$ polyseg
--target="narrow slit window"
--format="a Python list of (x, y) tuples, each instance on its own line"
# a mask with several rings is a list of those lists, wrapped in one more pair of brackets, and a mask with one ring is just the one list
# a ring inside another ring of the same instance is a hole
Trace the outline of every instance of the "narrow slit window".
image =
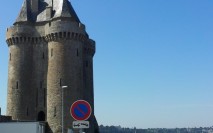
[(51, 49), (51, 58), (53, 55), (53, 49)]
[(44, 88), (44, 104), (43, 102), (45, 108), (46, 104), (46, 88)]
[(17, 80), (16, 85), (16, 89), (20, 88), (19, 87), (19, 82)]
[(38, 105), (38, 89), (37, 87), (36, 96), (36, 108)]
[(45, 59), (45, 55), (43, 51), (42, 58)]
[(11, 54), (10, 52), (9, 60), (11, 61)]
[(56, 117), (56, 107), (54, 107), (54, 117)]

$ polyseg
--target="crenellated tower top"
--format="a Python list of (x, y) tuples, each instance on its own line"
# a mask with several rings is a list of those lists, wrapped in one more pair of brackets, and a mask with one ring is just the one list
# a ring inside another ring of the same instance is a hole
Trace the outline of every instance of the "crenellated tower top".
[(42, 22), (49, 21), (53, 19), (66, 18), (80, 23), (80, 21), (71, 4), (68, 0), (24, 0), (21, 10), (16, 20), (15, 24), (20, 23), (29, 22), (33, 23), (38, 22)]

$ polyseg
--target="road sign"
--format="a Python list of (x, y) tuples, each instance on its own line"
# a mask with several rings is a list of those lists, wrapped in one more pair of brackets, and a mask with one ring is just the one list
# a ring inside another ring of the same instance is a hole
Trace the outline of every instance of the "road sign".
[(73, 121), (73, 128), (78, 129), (89, 128), (89, 121)]
[(87, 101), (83, 100), (79, 100), (75, 102), (74, 102), (71, 107), (70, 112), (72, 117), (77, 121), (83, 121), (87, 120), (90, 116), (92, 112), (91, 106), (90, 105)]

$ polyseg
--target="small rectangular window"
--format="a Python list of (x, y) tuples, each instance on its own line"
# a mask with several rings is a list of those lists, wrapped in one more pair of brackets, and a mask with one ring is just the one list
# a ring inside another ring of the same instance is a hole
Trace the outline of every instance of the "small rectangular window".
[(51, 49), (51, 58), (53, 55), (53, 49)]
[(36, 108), (38, 105), (38, 89), (37, 87), (36, 96)]
[(43, 102), (45, 108), (46, 104), (46, 88), (44, 88), (44, 104)]
[(54, 117), (56, 117), (56, 107), (54, 107)]
[(10, 52), (9, 60), (11, 61), (11, 54)]
[(20, 88), (19, 87), (19, 82), (17, 80), (16, 85), (16, 89)]

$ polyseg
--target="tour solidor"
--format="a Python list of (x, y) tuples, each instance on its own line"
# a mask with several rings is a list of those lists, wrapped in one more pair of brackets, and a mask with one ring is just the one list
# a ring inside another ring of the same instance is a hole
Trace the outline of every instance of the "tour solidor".
[[(7, 109), (7, 115), (12, 116), (12, 120), (27, 121), (42, 121), (46, 122), (46, 133), (66, 133), (71, 129), (76, 133), (80, 131), (73, 128), (72, 124), (74, 120), (70, 114), (70, 106), (77, 100), (85, 100), (91, 105), (92, 113), (88, 120), (90, 124), (90, 128), (83, 130), (87, 133), (98, 133), (98, 125), (94, 113), (94, 101), (93, 78), (93, 57), (95, 53), (95, 42), (89, 36), (85, 30), (85, 25), (81, 23), (71, 4), (68, 0), (24, 0), (21, 10), (13, 26), (8, 28), (6, 34), (6, 39), (9, 49), (9, 63), (8, 86)], [(65, 88), (62, 86), (68, 86)]]

